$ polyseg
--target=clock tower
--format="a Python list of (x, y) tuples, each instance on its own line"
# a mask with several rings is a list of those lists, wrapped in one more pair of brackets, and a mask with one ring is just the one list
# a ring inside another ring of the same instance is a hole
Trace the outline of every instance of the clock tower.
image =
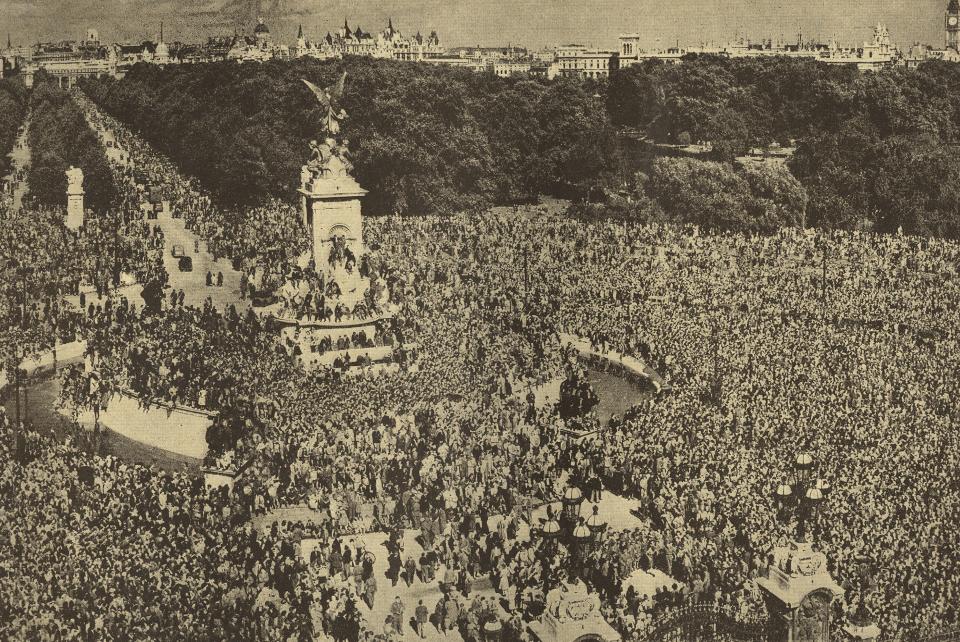
[(950, 0), (946, 12), (945, 19), (946, 41), (946, 48), (960, 51), (960, 2), (957, 0)]

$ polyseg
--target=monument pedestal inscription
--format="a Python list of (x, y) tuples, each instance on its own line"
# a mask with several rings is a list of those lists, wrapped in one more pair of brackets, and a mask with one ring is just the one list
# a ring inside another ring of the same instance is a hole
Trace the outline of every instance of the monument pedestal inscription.
[(811, 544), (791, 542), (788, 546), (779, 547), (774, 550), (772, 564), (766, 577), (758, 579), (771, 619), (771, 640), (777, 642), (830, 642), (830, 629), (831, 605), (835, 596), (842, 594), (842, 589), (828, 573), (825, 554), (814, 551)]

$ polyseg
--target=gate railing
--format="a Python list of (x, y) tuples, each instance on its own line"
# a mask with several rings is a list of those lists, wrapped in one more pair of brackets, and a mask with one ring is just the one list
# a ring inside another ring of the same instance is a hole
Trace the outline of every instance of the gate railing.
[(634, 642), (767, 642), (769, 631), (768, 621), (741, 621), (723, 612), (714, 604), (694, 604), (669, 613), (653, 622), (649, 630), (641, 636), (634, 638)]

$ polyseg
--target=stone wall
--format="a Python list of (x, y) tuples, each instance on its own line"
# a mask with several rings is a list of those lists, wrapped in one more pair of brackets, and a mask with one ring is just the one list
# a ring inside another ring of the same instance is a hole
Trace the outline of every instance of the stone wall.
[[(153, 404), (145, 409), (132, 393), (121, 392), (112, 396), (105, 409), (101, 410), (99, 420), (106, 428), (145, 445), (202, 461), (207, 453), (206, 432), (217, 414), (207, 411), (179, 406), (172, 408), (168, 405)], [(81, 423), (92, 422), (93, 416), (91, 412), (83, 412), (81, 416)]]

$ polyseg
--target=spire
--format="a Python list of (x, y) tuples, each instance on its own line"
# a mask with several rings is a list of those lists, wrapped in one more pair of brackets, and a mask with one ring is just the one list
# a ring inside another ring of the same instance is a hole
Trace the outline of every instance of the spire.
[(163, 23), (161, 20), (160, 27), (160, 32), (159, 41), (162, 43), (164, 41), (163, 34)]
[(391, 33), (393, 32), (392, 17), (390, 18), (388, 18), (388, 29)]
[(7, 37), (7, 48), (10, 49), (12, 48), (11, 39), (9, 31), (8, 30)]
[(299, 26), (298, 33), (298, 37), (297, 35), (298, 40), (301, 39), (303, 39), (304, 36), (303, 35), (302, 22)]

